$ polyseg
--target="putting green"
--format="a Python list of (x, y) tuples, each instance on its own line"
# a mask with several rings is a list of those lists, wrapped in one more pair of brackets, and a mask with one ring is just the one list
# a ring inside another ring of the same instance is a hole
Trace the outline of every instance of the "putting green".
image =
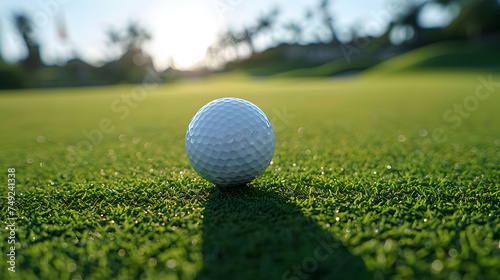
[[(221, 75), (206, 80), (186, 81), (171, 84), (12, 91), (0, 93), (0, 150), (3, 186), (1, 211), (8, 218), (8, 206), (15, 208), (17, 232), (15, 236), (16, 274), (9, 272), (6, 253), (10, 252), (9, 229), (0, 231), (4, 261), (0, 262), (0, 274), (17, 279), (307, 279), (357, 278), (366, 279), (461, 279), (496, 278), (500, 273), (500, 134), (499, 87), (500, 76), (486, 73), (423, 72), (340, 80), (324, 79), (254, 79), (236, 75)], [(276, 132), (276, 149), (272, 164), (263, 175), (245, 188), (222, 190), (202, 180), (191, 167), (184, 150), (184, 135), (191, 117), (208, 101), (225, 96), (244, 98), (258, 105), (270, 117)], [(8, 204), (7, 168), (15, 168), (15, 203)]]

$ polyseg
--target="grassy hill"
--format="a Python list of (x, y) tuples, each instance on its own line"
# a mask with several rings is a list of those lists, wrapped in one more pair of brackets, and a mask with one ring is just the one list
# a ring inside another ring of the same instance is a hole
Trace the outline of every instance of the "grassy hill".
[(392, 74), (415, 71), (469, 71), (500, 72), (500, 50), (494, 42), (472, 42), (453, 41), (449, 42), (441, 42), (425, 46), (400, 55), (385, 61), (376, 57), (359, 59), (355, 59), (349, 62), (344, 59), (337, 60), (318, 66), (295, 69), (277, 74), (273, 76), (282, 78), (293, 77), (317, 77), (338, 76), (347, 73), (351, 73), (362, 72), (366, 75), (381, 75)]
[(365, 71), (364, 74), (384, 75), (415, 71), (471, 71), (500, 72), (500, 50), (497, 43), (489, 42), (475, 42), (450, 41), (448, 42), (441, 42), (425, 46), (406, 53), (381, 63)]
[(286, 71), (275, 75), (272, 77), (281, 78), (306, 77), (324, 77), (354, 73), (360, 72), (373, 66), (379, 63), (381, 59), (375, 58), (366, 58), (362, 59), (353, 60), (349, 62), (344, 59), (333, 61), (319, 66), (308, 68), (303, 68)]

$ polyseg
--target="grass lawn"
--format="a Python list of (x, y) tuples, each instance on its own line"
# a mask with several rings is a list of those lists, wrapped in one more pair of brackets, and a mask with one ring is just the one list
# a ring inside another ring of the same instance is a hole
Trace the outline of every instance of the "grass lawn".
[[(480, 79), (489, 80), (488, 73), (442, 72), (422, 72), (339, 80), (325, 79), (251, 79), (240, 76), (220, 76), (205, 80), (189, 81), (149, 88), (124, 85), (94, 88), (28, 90), (0, 93), (0, 166), (2, 170), (1, 212), (7, 227), (7, 168), (15, 168), (16, 183), (14, 208), (18, 219), (15, 239), (16, 273), (8, 272), (9, 230), (0, 231), (2, 257), (0, 273), (2, 279), (366, 279), (498, 279), (500, 272), (500, 86), (481, 87)], [(261, 107), (271, 120), (276, 132), (276, 149), (272, 163), (263, 175), (244, 188), (220, 189), (201, 179), (190, 165), (184, 150), (184, 135), (191, 117), (208, 101), (227, 96), (244, 98)], [(454, 105), (466, 102), (463, 113), (454, 112)], [(478, 87), (481, 98), (474, 97)], [(491, 78), (500, 81), (495, 73)]]

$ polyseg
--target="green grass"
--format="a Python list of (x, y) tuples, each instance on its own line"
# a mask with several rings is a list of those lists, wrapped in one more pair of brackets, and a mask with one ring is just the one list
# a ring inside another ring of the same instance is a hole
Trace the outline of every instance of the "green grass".
[(345, 74), (350, 72), (354, 72), (354, 73), (365, 70), (381, 62), (375, 58), (360, 59), (354, 60), (348, 60), (344, 58), (327, 63), (316, 67), (304, 68), (296, 69), (284, 72), (274, 75), (274, 77), (281, 78), (309, 77), (325, 77)]
[(492, 42), (476, 42), (448, 41), (446, 42), (439, 42), (416, 49), (382, 62), (381, 59), (373, 58), (368, 58), (348, 60), (344, 58), (340, 59), (318, 66), (294, 69), (276, 74), (274, 77), (283, 78), (310, 77), (322, 77), (337, 76), (364, 71), (365, 76), (372, 75), (376, 76), (387, 75), (392, 75), (402, 73), (407, 75), (419, 71), (437, 71), (460, 72), (469, 72), (474, 71), (490, 73), (500, 73), (500, 52), (497, 47), (498, 43)]
[[(16, 274), (8, 272), (6, 259), (8, 230), (0, 230), (1, 250), (0, 275), (5, 279), (304, 279), (489, 279), (496, 279), (500, 273), (500, 176), (499, 86), (455, 129), (443, 119), (443, 113), (474, 94), (480, 74), (433, 72), (352, 80), (306, 79), (255, 80), (228, 75), (205, 80), (176, 83), (155, 88), (124, 117), (124, 111), (110, 109), (114, 101), (131, 94), (134, 86), (33, 90), (2, 92), (0, 96), (0, 151), (3, 187), (1, 210), (4, 217), (7, 210), (7, 168), (16, 168), (16, 208), (17, 213), (16, 252)], [(225, 96), (245, 98), (261, 107), (269, 116), (276, 131), (276, 149), (272, 164), (263, 175), (245, 187), (234, 189), (219, 189), (200, 178), (191, 167), (184, 150), (184, 134), (191, 117), (208, 101)], [(107, 117), (115, 128), (88, 150), (82, 130), (93, 131)], [(434, 129), (441, 129), (443, 136), (437, 137)]]
[(367, 70), (366, 74), (383, 75), (402, 73), (411, 73), (415, 71), (444, 71), (453, 72), (464, 71), (468, 72), (472, 71), (491, 72), (496, 73), (500, 72), (500, 52), (497, 47), (498, 42), (480, 42), (446, 41), (432, 44), (413, 50), (383, 62)]

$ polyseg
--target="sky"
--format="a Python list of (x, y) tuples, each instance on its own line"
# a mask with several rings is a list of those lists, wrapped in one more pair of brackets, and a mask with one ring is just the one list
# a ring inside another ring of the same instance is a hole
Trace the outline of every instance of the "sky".
[[(117, 57), (117, 53), (109, 47), (106, 31), (110, 29), (124, 30), (130, 22), (135, 22), (150, 32), (153, 39), (144, 45), (144, 50), (151, 55), (156, 69), (160, 71), (166, 69), (174, 60), (176, 68), (187, 69), (203, 60), (207, 47), (213, 43), (217, 36), (225, 29), (239, 30), (255, 22), (258, 17), (277, 6), (280, 10), (276, 33), (265, 36), (256, 41), (257, 49), (266, 49), (272, 42), (271, 38), (277, 34), (286, 40), (287, 35), (282, 26), (289, 21), (304, 22), (305, 10), (318, 7), (319, 1), (289, 0), (155, 0), (108, 0), (104, 1), (92, 0), (83, 1), (71, 0), (2, 0), (0, 4), (0, 53), (7, 62), (13, 63), (27, 56), (27, 51), (13, 25), (13, 13), (24, 12), (32, 19), (41, 49), (42, 60), (47, 64), (60, 64), (76, 56), (95, 65)], [(330, 8), (335, 27), (341, 35), (354, 26), (361, 26), (362, 32), (376, 35), (384, 30), (398, 0), (333, 0)], [(64, 41), (58, 37), (57, 26), (59, 21), (65, 23), (68, 40)], [(427, 13), (428, 21), (432, 24), (440, 24), (443, 20), (435, 10)], [(318, 27), (313, 25), (304, 26), (307, 35), (303, 37), (304, 42), (315, 40), (312, 35)]]

